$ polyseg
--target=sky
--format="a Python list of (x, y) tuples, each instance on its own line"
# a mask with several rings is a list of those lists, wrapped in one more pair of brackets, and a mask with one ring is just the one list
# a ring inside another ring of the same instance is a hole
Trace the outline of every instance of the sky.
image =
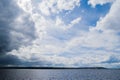
[(120, 8), (120, 0), (0, 0), (0, 66), (13, 66), (18, 67), (16, 66), (35, 67), (97, 67), (116, 68), (120, 68), (120, 16), (119, 12)]

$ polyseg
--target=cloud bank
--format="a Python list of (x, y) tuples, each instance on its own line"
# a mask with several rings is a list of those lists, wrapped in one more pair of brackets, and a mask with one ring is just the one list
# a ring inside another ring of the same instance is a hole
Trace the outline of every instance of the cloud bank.
[[(76, 30), (75, 28), (76, 26), (80, 26), (80, 22), (82, 21), (82, 16), (77, 16), (79, 17), (75, 18), (68, 22), (65, 22), (64, 18), (62, 14), (66, 15), (65, 11), (66, 12), (73, 11), (76, 7), (80, 7), (81, 1), (79, 0), (69, 0), (71, 1), (65, 0), (40, 0), (42, 1), (37, 0), (31, 1), (33, 0), (23, 0), (25, 1), (17, 0), (10, 0), (12, 1), (5, 0), (1, 0), (0, 3), (0, 7), (2, 11), (2, 13), (0, 13), (0, 28), (1, 32), (0, 37), (0, 52), (5, 55), (2, 55), (0, 61), (3, 63), (5, 63), (7, 59), (6, 58), (10, 57), (10, 58), (11, 62), (3, 65), (7, 65), (8, 64), (12, 66), (65, 66), (69, 67), (71, 66), (75, 67), (92, 66), (115, 67), (120, 67), (120, 43), (120, 34), (119, 28), (120, 30), (119, 23), (120, 16), (118, 13), (120, 6), (119, 7), (120, 0), (89, 0), (87, 4), (91, 4), (91, 7), (96, 7), (96, 5), (102, 5), (107, 3), (111, 3), (112, 4), (110, 9), (108, 13), (97, 21), (95, 26), (90, 25), (88, 30), (82, 30), (84, 29)], [(11, 63), (13, 61), (16, 60), (13, 65), (12, 63)], [(11, 56), (13, 57), (11, 60)], [(5, 5), (6, 3), (6, 6), (2, 6)]]

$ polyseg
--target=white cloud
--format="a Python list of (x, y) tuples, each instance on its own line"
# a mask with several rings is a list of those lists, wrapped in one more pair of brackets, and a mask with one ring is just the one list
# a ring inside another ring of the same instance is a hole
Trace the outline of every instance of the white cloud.
[(113, 5), (112, 5), (110, 10), (108, 14), (103, 18), (99, 21), (97, 23), (96, 29), (101, 30), (109, 30), (117, 32), (120, 32), (120, 22), (119, 24), (120, 18), (119, 12), (120, 8), (120, 4), (119, 6), (120, 2), (120, 0), (115, 0), (117, 1), (114, 1)]
[(59, 18), (56, 19), (56, 25), (59, 26), (64, 30), (68, 30), (80, 22), (82, 19), (83, 18), (79, 17), (73, 20), (68, 24), (66, 24)]
[(71, 10), (75, 8), (75, 6), (79, 6), (80, 4), (80, 0), (69, 0), (71, 1), (67, 0), (43, 0), (43, 2), (42, 0), (40, 4), (39, 2), (39, 8), (41, 12), (45, 15), (49, 15), (53, 13), (55, 13), (55, 14), (60, 12), (64, 10)]
[(113, 33), (100, 33), (96, 31), (90, 31), (92, 32), (84, 33), (83, 33), (79, 36), (74, 37), (68, 44), (70, 46), (79, 46), (80, 45), (84, 47), (95, 48), (95, 49), (98, 48), (103, 48), (107, 50), (115, 49), (117, 45), (118, 47), (119, 43), (118, 45), (119, 41), (119, 37), (117, 36)]
[(80, 17), (77, 18), (72, 21), (71, 22), (68, 26), (70, 26), (67, 28), (70, 28), (75, 25), (79, 23), (80, 22), (82, 18)]
[(58, 16), (56, 19), (56, 26), (61, 26), (59, 25), (63, 26), (65, 24)]
[(71, 22), (72, 25), (79, 23), (81, 19), (81, 17), (80, 17), (76, 19)]
[(32, 5), (31, 0), (16, 0), (17, 3), (20, 8), (26, 12), (31, 13), (32, 11), (32, 7), (33, 9)]
[(102, 5), (108, 3), (110, 3), (116, 0), (89, 0), (88, 3), (89, 4), (90, 4), (94, 7), (99, 4)]

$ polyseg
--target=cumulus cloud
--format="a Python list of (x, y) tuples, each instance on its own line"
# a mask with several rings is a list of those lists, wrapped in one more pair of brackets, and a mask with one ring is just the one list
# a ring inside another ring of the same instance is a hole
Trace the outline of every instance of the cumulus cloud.
[(120, 25), (119, 27), (120, 23), (119, 22), (120, 18), (119, 11), (120, 7), (119, 3), (120, 5), (120, 0), (115, 0), (117, 1), (114, 1), (113, 5), (112, 5), (110, 10), (108, 14), (103, 18), (99, 21), (98, 20), (96, 29), (101, 30), (109, 30), (117, 32), (120, 32)]
[(31, 0), (23, 0), (25, 1), (21, 0), (16, 0), (16, 2), (21, 9), (26, 12), (31, 13), (33, 9)]
[(108, 3), (114, 2), (114, 0), (89, 0), (88, 3), (89, 4), (93, 5), (91, 6), (94, 7), (99, 4), (102, 5)]
[(39, 6), (39, 8), (41, 12), (42, 13), (46, 15), (49, 15), (53, 13), (58, 13), (64, 10), (72, 10), (72, 9), (76, 7), (74, 6), (79, 6), (80, 4), (80, 0), (69, 0), (71, 1), (67, 0), (51, 0), (53, 1), (49, 0), (44, 0), (46, 1), (40, 1), (42, 2), (38, 4)]

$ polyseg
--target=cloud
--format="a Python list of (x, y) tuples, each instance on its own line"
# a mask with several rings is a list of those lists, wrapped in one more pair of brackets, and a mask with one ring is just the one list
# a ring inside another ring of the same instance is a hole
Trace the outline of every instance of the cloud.
[[(17, 9), (16, 5), (13, 5), (14, 1), (5, 0), (1, 0), (0, 3), (0, 11), (1, 9), (0, 18), (0, 54), (2, 54), (6, 52), (6, 51), (10, 51), (12, 48), (10, 46), (10, 36), (9, 38), (10, 34), (10, 30), (9, 32), (10, 28), (10, 24), (14, 19), (16, 16), (17, 14), (18, 16), (18, 12), (14, 11), (17, 10), (12, 8), (16, 7)], [(7, 2), (9, 3), (6, 3)], [(9, 7), (6, 7), (7, 6)]]
[[(120, 42), (120, 38), (118, 34), (119, 32), (119, 13), (118, 15), (119, 7), (119, 0), (114, 1), (110, 0), (108, 1), (103, 0), (99, 1), (91, 0), (88, 3), (95, 7), (95, 5), (108, 3), (109, 2), (113, 2), (111, 7), (110, 10), (106, 16), (102, 18), (98, 21), (97, 22), (96, 26), (87, 27), (89, 27), (89, 30), (74, 30), (74, 29), (82, 20), (82, 16), (80, 17), (81, 16), (74, 18), (67, 23), (62, 16), (58, 15), (62, 12), (63, 16), (68, 14), (64, 13), (64, 11), (69, 11), (67, 12), (74, 10), (75, 7), (80, 6), (80, 0), (70, 0), (72, 1), (64, 0), (41, 0), (43, 1), (35, 0), (36, 1), (26, 0), (23, 1), (19, 0), (13, 1), (11, 0), (12, 1), (10, 5), (6, 8), (7, 10), (0, 13), (0, 26), (4, 25), (5, 27), (6, 28), (1, 27), (1, 31), (0, 37), (3, 39), (0, 39), (0, 43), (5, 43), (1, 45), (0, 44), (1, 52), (6, 51), (6, 57), (1, 58), (1, 62), (5, 62), (6, 64), (3, 65), (7, 65), (6, 58), (9, 58), (13, 61), (16, 60), (13, 65), (11, 62), (7, 64), (10, 65), (15, 66), (19, 65), (20, 66), (78, 66), (98, 66), (113, 67), (118, 66), (119, 62), (119, 56), (118, 54), (120, 50)], [(0, 5), (2, 9), (0, 10), (5, 10), (2, 2)], [(9, 10), (9, 14), (14, 15), (10, 17), (8, 13)], [(14, 10), (18, 12), (14, 14)], [(5, 49), (9, 49), (10, 48), (9, 52)], [(8, 20), (8, 15), (10, 18)], [(113, 57), (111, 59), (111, 56), (115, 56)], [(10, 3), (6, 3), (7, 5)], [(6, 46), (9, 45), (9, 47)], [(11, 58), (13, 57), (13, 60)], [(14, 5), (13, 4), (14, 1)]]
[(21, 59), (20, 61), (16, 56), (10, 55), (1, 55), (0, 58), (0, 66), (2, 67), (6, 66), (19, 65), (21, 63)]
[(97, 31), (91, 31), (87, 33), (81, 33), (81, 36), (77, 36), (70, 40), (70, 42), (68, 44), (72, 46), (79, 46), (80, 45), (84, 47), (94, 48), (95, 49), (99, 48), (103, 48), (107, 50), (109, 50), (113, 49), (113, 51), (116, 47), (116, 46), (120, 45), (118, 44), (119, 42), (119, 36), (117, 36), (113, 33), (107, 33), (105, 32), (101, 33)]
[(119, 13), (120, 5), (119, 7), (120, 1), (119, 0), (115, 0), (117, 1), (114, 1), (113, 5), (112, 5), (110, 10), (108, 14), (103, 18), (99, 21), (97, 23), (96, 29), (105, 30), (109, 30), (117, 32), (120, 32), (120, 26), (119, 28), (120, 22), (119, 24), (120, 16), (118, 13)]
[(16, 4), (18, 4), (19, 8), (20, 8), (24, 11), (28, 13), (31, 13), (33, 9), (32, 5), (32, 1), (30, 0), (23, 0), (25, 1), (21, 0), (23, 1), (19, 0), (16, 0)]
[(73, 10), (75, 7), (80, 5), (80, 0), (69, 0), (71, 1), (67, 0), (55, 0), (49, 1), (51, 0), (45, 0), (47, 1), (42, 1), (38, 4), (39, 6), (39, 8), (42, 14), (43, 13), (45, 15), (51, 15), (53, 13), (54, 14), (55, 12), (55, 14), (63, 11), (64, 10)]
[(88, 3), (89, 4), (93, 5), (91, 6), (94, 7), (99, 4), (102, 5), (107, 3), (111, 3), (115, 1), (113, 0), (89, 0)]
[(68, 29), (72, 27), (80, 22), (82, 18), (80, 17), (77, 18), (72, 21), (71, 22), (68, 26), (67, 30)]
[(53, 1), (49, 0), (47, 0), (43, 1), (45, 0), (40, 1), (38, 0), (34, 1), (30, 0), (20, 1), (22, 0), (17, 0), (17, 4), (26, 12), (31, 13), (32, 11), (32, 10), (36, 12), (42, 13), (44, 15), (48, 16), (52, 14), (58, 14), (58, 13), (63, 11), (64, 10), (72, 10), (76, 7), (74, 6), (80, 6), (80, 0), (70, 0), (72, 1), (64, 0), (51, 0)]
[(18, 50), (20, 46), (24, 44), (25, 45), (31, 44), (30, 43), (33, 39), (34, 37), (35, 39), (34, 32), (34, 24), (31, 19), (30, 19), (28, 14), (27, 14), (22, 10), (20, 9), (18, 5), (17, 5), (15, 0), (1, 0), (0, 3), (0, 11), (1, 9), (0, 16), (0, 64), (1, 68), (3, 66), (10, 66), (17, 65), (15, 66), (24, 65), (25, 61), (20, 60), (17, 56), (12, 55), (8, 55), (7, 51), (8, 52), (9, 52), (15, 49)]
[(79, 23), (81, 19), (81, 17), (80, 17), (76, 19), (71, 22), (72, 25)]

